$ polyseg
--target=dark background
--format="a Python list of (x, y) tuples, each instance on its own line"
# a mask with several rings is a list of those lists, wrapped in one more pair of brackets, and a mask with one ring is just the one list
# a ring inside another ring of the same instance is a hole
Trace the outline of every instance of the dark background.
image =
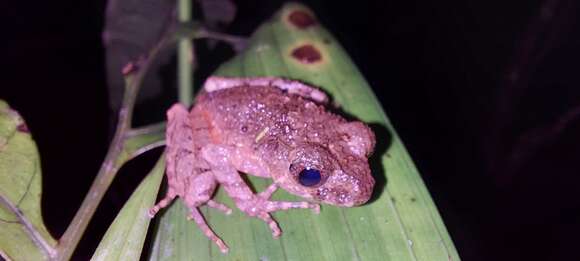
[[(580, 258), (577, 236), (580, 232), (580, 200), (578, 196), (580, 133), (579, 43), (579, 2), (572, 0), (488, 1), (459, 0), (437, 1), (422, 0), (389, 1), (306, 1), (322, 22), (342, 43), (371, 84), (414, 159), (434, 199), (463, 260), (568, 260)], [(106, 50), (100, 35), (105, 27), (106, 2), (102, 0), (81, 1), (9, 1), (2, 4), (0, 21), (2, 25), (0, 95), (24, 116), (38, 144), (42, 157), (44, 184), (43, 207), (47, 225), (55, 237), (61, 234), (79, 206), (106, 152), (112, 128), (114, 90), (107, 87)], [(156, 158), (153, 154), (125, 166), (105, 197), (74, 258), (87, 259), (116, 213)], [(238, 15), (225, 31), (246, 36), (279, 8), (283, 1), (253, 1), (238, 1)], [(151, 94), (154, 98), (143, 97), (137, 113), (137, 123), (153, 122), (160, 119), (175, 94)], [(233, 52), (223, 44), (212, 50), (201, 44), (202, 73), (206, 74)], [(165, 78), (172, 78), (172, 64), (161, 68)], [(127, 3), (129, 11), (140, 2), (115, 0), (111, 3)], [(147, 46), (146, 40), (143, 46), (135, 43), (134, 51)], [(167, 0), (163, 7), (172, 6)]]

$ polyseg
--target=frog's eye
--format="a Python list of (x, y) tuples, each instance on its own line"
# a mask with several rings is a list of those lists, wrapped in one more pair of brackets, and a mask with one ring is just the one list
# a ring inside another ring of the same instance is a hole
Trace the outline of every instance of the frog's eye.
[(309, 187), (314, 186), (320, 183), (322, 177), (320, 171), (316, 169), (312, 168), (305, 168), (299, 173), (298, 178), (299, 182), (304, 186)]

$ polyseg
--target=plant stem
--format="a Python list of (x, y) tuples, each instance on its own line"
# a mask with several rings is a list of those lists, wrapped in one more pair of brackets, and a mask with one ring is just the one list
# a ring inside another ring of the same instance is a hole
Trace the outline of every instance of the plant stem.
[[(188, 107), (191, 105), (193, 98), (193, 64), (195, 53), (194, 54), (193, 40), (186, 38), (180, 38), (178, 42), (178, 101)], [(191, 20), (192, 3), (191, 0), (178, 0), (178, 22), (184, 23)]]
[(122, 157), (122, 153), (125, 149), (126, 142), (131, 132), (131, 121), (136, 97), (142, 81), (148, 70), (152, 62), (163, 47), (169, 42), (171, 34), (166, 34), (150, 52), (148, 57), (143, 57), (134, 63), (129, 64), (126, 68), (126, 87), (124, 96), (122, 106), (119, 112), (119, 119), (114, 137), (104, 161), (95, 179), (75, 216), (58, 242), (56, 260), (69, 260), (73, 253), (105, 193), (115, 177), (117, 172), (123, 163), (127, 161), (129, 157)]
[[(169, 30), (152, 49), (147, 57), (143, 57), (134, 63), (128, 64), (124, 70), (126, 77), (126, 88), (121, 108), (119, 112), (119, 119), (113, 139), (108, 152), (95, 179), (76, 214), (59, 241), (56, 250), (56, 260), (69, 260), (73, 253), (105, 193), (114, 179), (120, 167), (128, 160), (155, 147), (162, 146), (164, 142), (161, 138), (160, 132), (164, 132), (164, 123), (133, 129), (131, 127), (131, 121), (135, 102), (139, 88), (151, 64), (161, 49), (174, 42), (176, 31)], [(192, 39), (178, 39), (178, 57), (179, 101), (187, 106), (191, 105), (193, 93), (193, 75), (194, 47)], [(179, 0), (179, 22), (188, 22), (191, 18), (191, 0)], [(138, 139), (149, 135), (148, 139)], [(124, 154), (128, 149), (132, 151)]]
[(244, 49), (247, 45), (247, 38), (233, 35), (226, 34), (209, 30), (204, 27), (200, 27), (197, 33), (192, 36), (196, 39), (200, 39), (205, 38), (223, 41), (229, 44), (233, 47), (236, 52), (239, 52)]
[(157, 123), (145, 126), (144, 127), (134, 128), (127, 132), (127, 136), (132, 137), (142, 135), (155, 133), (161, 131), (165, 131), (166, 122), (161, 122), (161, 123)]
[(132, 113), (132, 109), (135, 98), (130, 96), (135, 96), (136, 91), (130, 89), (134, 88), (127, 86), (124, 99), (123, 104), (119, 113), (119, 120), (114, 138), (104, 161), (95, 179), (83, 201), (81, 206), (75, 215), (72, 221), (63, 235), (59, 240), (57, 260), (68, 260), (71, 256), (95, 211), (106, 191), (112, 182), (119, 168), (117, 159), (123, 149), (125, 137), (125, 133), (130, 125), (130, 117)]

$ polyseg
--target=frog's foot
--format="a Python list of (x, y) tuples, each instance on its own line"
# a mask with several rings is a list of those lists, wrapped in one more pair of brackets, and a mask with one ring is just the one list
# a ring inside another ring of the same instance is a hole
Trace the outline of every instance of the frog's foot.
[(152, 218), (157, 214), (160, 209), (164, 208), (172, 202), (172, 201), (176, 196), (176, 194), (174, 190), (173, 189), (169, 189), (166, 194), (164, 198), (158, 202), (155, 206), (150, 209), (149, 208), (148, 215), (151, 219)]
[(276, 238), (281, 235), (281, 231), (278, 225), (275, 220), (271, 217), (270, 212), (292, 209), (293, 208), (311, 208), (316, 213), (320, 213), (320, 208), (318, 204), (314, 204), (309, 202), (298, 202), (276, 201), (269, 201), (264, 199), (257, 196), (255, 201), (247, 208), (242, 209), (243, 212), (250, 216), (259, 218), (268, 224), (272, 232), (273, 237)]
[(201, 213), (200, 213), (198, 208), (194, 207), (190, 209), (190, 214), (188, 217), (189, 220), (193, 220), (206, 236), (217, 245), (222, 253), (226, 254), (229, 250), (228, 246), (215, 234), (207, 224)]
[(276, 238), (281, 235), (281, 231), (278, 225), (275, 220), (271, 217), (270, 212), (292, 209), (293, 208), (311, 208), (314, 212), (318, 214), (320, 212), (320, 208), (318, 204), (307, 202), (299, 202), (277, 201), (270, 201), (269, 198), (276, 191), (277, 187), (274, 183), (265, 190), (255, 196), (252, 202), (242, 209), (242, 211), (250, 216), (258, 217), (259, 218), (268, 224), (272, 232), (273, 237)]
[(222, 212), (226, 215), (230, 215), (232, 213), (232, 209), (227, 206), (226, 205), (215, 201), (210, 199), (211, 200), (208, 200), (206, 204), (210, 207), (218, 210)]

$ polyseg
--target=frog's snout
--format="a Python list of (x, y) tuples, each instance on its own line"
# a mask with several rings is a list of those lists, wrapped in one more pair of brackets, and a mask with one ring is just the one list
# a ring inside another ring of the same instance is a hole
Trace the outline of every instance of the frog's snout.
[(326, 184), (318, 189), (317, 193), (320, 200), (328, 204), (344, 207), (351, 207), (361, 205), (365, 203), (370, 199), (374, 185), (374, 179), (369, 175), (348, 175), (341, 171), (330, 177)]

